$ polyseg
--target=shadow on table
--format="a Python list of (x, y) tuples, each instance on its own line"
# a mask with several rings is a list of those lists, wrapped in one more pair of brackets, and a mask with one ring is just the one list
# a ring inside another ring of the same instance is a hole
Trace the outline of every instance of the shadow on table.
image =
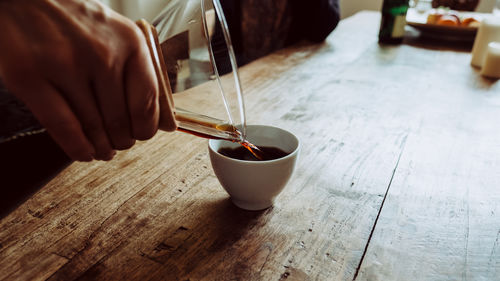
[(42, 133), (35, 135), (21, 137), (17, 139), (0, 144), (0, 218), (3, 218), (29, 198), (42, 187), (59, 173), (59, 172), (72, 162), (65, 154), (46, 133)]
[(497, 78), (491, 78), (480, 75), (480, 68), (476, 67), (471, 65), (472, 71), (473, 71), (477, 78), (475, 83), (475, 87), (478, 89), (481, 89), (488, 90), (496, 85), (496, 83), (500, 80)]
[(210, 219), (213, 233), (211, 233), (212, 237), (218, 237), (213, 245), (211, 245), (210, 251), (220, 250), (231, 245), (245, 235), (252, 229), (260, 225), (264, 225), (266, 221), (266, 215), (273, 211), (273, 207), (259, 211), (247, 211), (239, 208), (234, 205), (229, 198), (208, 203), (206, 207), (210, 209)]
[(452, 37), (454, 38), (446, 37), (426, 36), (425, 34), (421, 34), (418, 30), (406, 30), (405, 37), (403, 43), (411, 46), (421, 48), (433, 50), (439, 50), (443, 51), (445, 50), (461, 52), (471, 52), (473, 45), (473, 40), (468, 39), (464, 40), (460, 38)]
[[(194, 205), (186, 208), (184, 212), (194, 214), (196, 223), (190, 227), (183, 224), (173, 226), (176, 230), (165, 235), (160, 243), (142, 255), (162, 265), (162, 272), (158, 272), (164, 279), (173, 280), (185, 280), (193, 271), (207, 270), (207, 265), (211, 264), (216, 267), (220, 264), (220, 259), (238, 259), (230, 262), (235, 268), (229, 270), (237, 270), (241, 273), (251, 265), (235, 251), (231, 250), (236, 244), (245, 243), (255, 243), (247, 238), (252, 237), (251, 232), (257, 232), (267, 221), (271, 217), (272, 207), (262, 211), (246, 211), (238, 208), (228, 198), (211, 201), (207, 200)], [(213, 268), (209, 270), (218, 270)]]

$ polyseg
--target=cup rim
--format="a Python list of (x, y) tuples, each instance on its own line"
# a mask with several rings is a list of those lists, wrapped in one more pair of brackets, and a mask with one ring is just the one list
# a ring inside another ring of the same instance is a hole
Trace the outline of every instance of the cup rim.
[(228, 142), (230, 141), (219, 139), (209, 139), (208, 146), (210, 151), (216, 154), (217, 156), (230, 161), (234, 161), (238, 163), (242, 163), (256, 165), (262, 165), (280, 161), (288, 160), (286, 159), (290, 158), (295, 157), (299, 150), (301, 145), (300, 141), (294, 134), (287, 130), (278, 127), (266, 125), (247, 125), (247, 127), (253, 127), (268, 128), (277, 129), (285, 132), (292, 136), (296, 140), (297, 144), (293, 151), (283, 157), (275, 159), (269, 160), (251, 161), (253, 160), (242, 160), (229, 157), (222, 154), (213, 148), (213, 145), (218, 142)]

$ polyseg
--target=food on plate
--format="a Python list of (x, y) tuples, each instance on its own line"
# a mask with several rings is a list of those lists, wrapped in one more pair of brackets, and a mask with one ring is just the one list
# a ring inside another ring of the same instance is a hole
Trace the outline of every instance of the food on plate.
[(469, 15), (465, 16), (464, 15), (452, 10), (446, 10), (436, 9), (438, 10), (433, 10), (427, 15), (427, 19), (426, 23), (428, 24), (443, 25), (447, 26), (468, 27), (478, 27), (480, 23), (478, 19), (473, 17)]
[(476, 19), (472, 17), (466, 17), (468, 18), (464, 18), (461, 23), (461, 26), (472, 27), (479, 27), (480, 22)]
[(437, 13), (429, 13), (427, 17), (427, 23), (430, 24), (437, 24), (438, 20), (443, 16), (443, 14)]
[(461, 17), (454, 11), (450, 11), (445, 15), (453, 17), (458, 21), (459, 24), (461, 21)]
[(458, 26), (460, 25), (460, 21), (456, 17), (448, 15), (443, 15), (436, 23), (436, 24), (441, 25), (454, 26)]

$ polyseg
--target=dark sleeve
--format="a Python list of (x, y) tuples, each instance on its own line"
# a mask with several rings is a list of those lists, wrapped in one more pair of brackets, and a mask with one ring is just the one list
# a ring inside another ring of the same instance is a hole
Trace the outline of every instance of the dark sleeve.
[(291, 44), (304, 39), (319, 42), (325, 39), (337, 25), (340, 20), (340, 9), (338, 0), (292, 0), (292, 23), (290, 32), (286, 43)]

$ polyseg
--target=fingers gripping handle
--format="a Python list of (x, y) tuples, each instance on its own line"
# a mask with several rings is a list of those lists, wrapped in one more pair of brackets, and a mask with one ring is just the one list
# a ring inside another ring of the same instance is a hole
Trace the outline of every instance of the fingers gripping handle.
[(146, 21), (142, 19), (136, 22), (136, 23), (143, 33), (145, 37), (154, 67), (158, 82), (159, 88), (160, 117), (159, 126), (160, 129), (166, 131), (174, 131), (177, 129), (178, 125), (175, 118), (175, 111), (172, 93), (163, 57), (156, 30), (153, 26)]

